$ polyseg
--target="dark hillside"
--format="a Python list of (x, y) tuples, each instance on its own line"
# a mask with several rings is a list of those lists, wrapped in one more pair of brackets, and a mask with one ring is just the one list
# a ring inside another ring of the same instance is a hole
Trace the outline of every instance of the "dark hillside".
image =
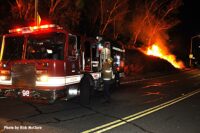
[(144, 74), (146, 73), (155, 72), (169, 72), (178, 70), (172, 66), (169, 62), (160, 58), (152, 56), (148, 56), (143, 53), (140, 51), (136, 49), (132, 49), (130, 50), (126, 50), (126, 63), (125, 61), (126, 66), (125, 71), (126, 75)]

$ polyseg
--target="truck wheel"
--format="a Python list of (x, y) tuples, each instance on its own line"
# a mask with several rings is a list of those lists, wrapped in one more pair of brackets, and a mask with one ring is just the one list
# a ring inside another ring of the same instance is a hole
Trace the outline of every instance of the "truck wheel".
[(49, 98), (48, 103), (51, 104), (55, 103), (55, 99), (50, 99)]
[(3, 93), (3, 92), (0, 88), (0, 97), (4, 96)]
[(90, 84), (90, 80), (92, 80), (88, 77), (87, 76), (83, 77), (83, 78), (80, 84), (80, 103), (84, 105), (88, 105), (90, 102), (91, 96), (91, 92), (92, 86)]

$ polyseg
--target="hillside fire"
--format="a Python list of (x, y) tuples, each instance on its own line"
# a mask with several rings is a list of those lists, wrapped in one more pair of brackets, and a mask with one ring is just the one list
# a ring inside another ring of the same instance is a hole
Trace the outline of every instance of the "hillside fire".
[(155, 56), (163, 59), (166, 60), (174, 66), (175, 68), (182, 69), (184, 68), (184, 65), (182, 61), (177, 61), (176, 57), (174, 56), (176, 55), (171, 54), (168, 52), (164, 50), (156, 43), (154, 43), (154, 44), (150, 46), (145, 50), (142, 51), (145, 53), (145, 54)]
[(169, 47), (168, 43), (173, 40), (171, 36), (173, 32), (173, 28), (181, 22), (176, 15), (177, 11), (178, 11), (182, 4), (182, 0), (165, 1), (153, 0), (152, 1), (144, 0), (144, 4), (143, 2), (137, 4), (137, 8), (135, 9), (135, 13), (133, 21), (131, 24), (131, 28), (133, 35), (133, 45), (134, 45), (140, 49), (144, 54), (159, 57), (169, 62), (176, 68), (180, 69), (184, 68), (184, 65), (182, 61), (178, 61), (176, 56), (171, 53), (172, 48), (176, 50), (176, 46), (175, 44), (171, 45), (173, 47)]

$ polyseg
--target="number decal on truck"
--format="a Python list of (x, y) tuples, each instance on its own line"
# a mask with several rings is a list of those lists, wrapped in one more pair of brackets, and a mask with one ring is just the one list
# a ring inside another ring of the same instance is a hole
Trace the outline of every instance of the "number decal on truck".
[(30, 91), (28, 90), (22, 90), (22, 96), (25, 97), (29, 97), (30, 95)]

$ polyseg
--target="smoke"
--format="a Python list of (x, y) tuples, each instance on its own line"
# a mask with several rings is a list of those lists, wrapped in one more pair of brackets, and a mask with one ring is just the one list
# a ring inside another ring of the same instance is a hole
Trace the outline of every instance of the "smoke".
[(183, 68), (183, 63), (177, 60), (175, 55), (171, 54), (170, 45), (172, 45), (170, 41), (170, 37), (168, 33), (169, 30), (175, 26), (180, 23), (180, 20), (176, 17), (178, 9), (182, 4), (182, 0), (154, 0), (148, 1), (150, 0), (145, 0), (142, 2), (140, 1), (136, 2), (136, 7), (134, 13), (133, 20), (131, 24), (132, 34), (132, 41), (134, 42), (134, 46), (139, 48), (142, 52), (146, 54), (150, 51), (152, 53), (149, 55), (157, 56), (171, 63), (174, 67), (179, 68)]
[(181, 6), (182, 2), (181, 0), (160, 0), (162, 1), (154, 0), (150, 0), (152, 1), (146, 0), (142, 1), (138, 0), (138, 2), (136, 2), (136, 6), (134, 11), (133, 20), (131, 24), (132, 34), (132, 39), (134, 43), (136, 46), (138, 42), (142, 43), (144, 45), (151, 45), (156, 42), (164, 46), (168, 45), (169, 36), (167, 32), (170, 29), (176, 25), (180, 22), (176, 16), (179, 7)]

